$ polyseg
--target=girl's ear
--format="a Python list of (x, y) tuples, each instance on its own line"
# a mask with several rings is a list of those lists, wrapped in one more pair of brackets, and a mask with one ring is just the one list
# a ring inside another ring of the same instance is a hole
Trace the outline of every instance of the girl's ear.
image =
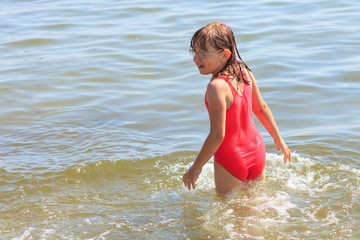
[(223, 53), (224, 52), (225, 63), (226, 62), (227, 62), (231, 55), (231, 51), (228, 49), (224, 49)]

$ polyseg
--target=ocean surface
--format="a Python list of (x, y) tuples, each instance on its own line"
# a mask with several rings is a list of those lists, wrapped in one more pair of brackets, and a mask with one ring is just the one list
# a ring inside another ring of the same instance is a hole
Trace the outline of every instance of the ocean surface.
[[(320, 0), (291, 1), (287, 0), (222, 1), (106, 0), (99, 1), (63, 0), (0, 0), (0, 239), (275, 239), (360, 239), (360, 1)], [(204, 103), (204, 95), (210, 76), (201, 76), (188, 53), (190, 38), (196, 30), (213, 21), (223, 22), (233, 29), (241, 56), (254, 72), (264, 99), (271, 108), (281, 132), (293, 155), (291, 164), (283, 164), (283, 155), (277, 151), (272, 139), (262, 126), (256, 122), (264, 138), (267, 149), (267, 178), (265, 183), (254, 185), (246, 191), (224, 197), (215, 192), (213, 178), (213, 158), (206, 164), (194, 191), (189, 191), (182, 185), (182, 176), (191, 165), (209, 131), (208, 117)]]

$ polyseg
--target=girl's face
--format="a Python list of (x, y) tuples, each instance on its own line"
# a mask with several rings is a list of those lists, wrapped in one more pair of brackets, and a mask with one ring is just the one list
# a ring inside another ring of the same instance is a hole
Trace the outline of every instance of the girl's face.
[[(194, 63), (196, 64), (200, 72), (200, 74), (205, 75), (211, 74), (214, 75), (218, 73), (225, 66), (227, 59), (224, 53), (224, 50), (220, 50), (216, 49), (209, 44), (207, 44), (207, 51), (206, 52), (196, 47), (195, 46), (194, 50), (196, 53), (194, 57), (193, 58)], [(205, 53), (206, 58), (203, 58), (199, 57)]]

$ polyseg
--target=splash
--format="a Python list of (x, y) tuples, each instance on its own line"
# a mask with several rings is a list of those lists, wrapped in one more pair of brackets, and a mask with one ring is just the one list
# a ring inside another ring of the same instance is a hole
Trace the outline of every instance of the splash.
[[(44, 236), (56, 238), (65, 236), (76, 237), (76, 228), (83, 228), (83, 237), (94, 238), (90, 233), (94, 229), (99, 229), (99, 238), (114, 236), (132, 237), (136, 239), (166, 237), (174, 239), (270, 239), (298, 237), (304, 239), (317, 237), (326, 238), (330, 230), (335, 238), (351, 238), (359, 228), (358, 216), (360, 209), (358, 204), (360, 175), (358, 171), (340, 163), (330, 162), (320, 157), (306, 156), (295, 153), (292, 163), (284, 165), (281, 155), (267, 153), (267, 177), (265, 183), (252, 183), (246, 191), (234, 193), (224, 197), (216, 194), (214, 183), (213, 162), (212, 158), (205, 166), (198, 180), (196, 190), (189, 191), (183, 186), (182, 177), (194, 160), (196, 152), (176, 152), (171, 154), (151, 158), (127, 160), (102, 160), (73, 166), (62, 171), (20, 175), (1, 170), (3, 189), (2, 196), (9, 196), (14, 204), (3, 203), (2, 216), (8, 220), (0, 219), (2, 226), (0, 231), (10, 237), (16, 237), (20, 239)], [(19, 221), (23, 224), (10, 234), (11, 224)], [(21, 213), (21, 220), (12, 213)]]

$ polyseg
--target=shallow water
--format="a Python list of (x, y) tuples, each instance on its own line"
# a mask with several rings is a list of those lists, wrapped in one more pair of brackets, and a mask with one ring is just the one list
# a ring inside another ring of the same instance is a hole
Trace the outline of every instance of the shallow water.
[[(87, 1), (0, 1), (0, 122), (0, 235), (2, 239), (322, 239), (360, 239), (360, 145), (359, 51), (360, 47), (360, 3), (356, 1), (255, 1), (244, 3), (236, 1), (209, 1), (196, 4), (192, 1)], [(264, 137), (267, 149), (267, 183), (252, 186), (248, 191), (223, 198), (215, 193), (213, 180), (213, 160), (206, 164), (195, 191), (188, 192), (182, 185), (182, 176), (196, 156), (208, 132), (208, 118), (203, 100), (209, 76), (200, 76), (187, 51), (192, 34), (199, 28), (212, 21), (223, 21), (234, 30), (241, 55), (254, 72), (264, 98), (274, 114), (283, 136), (294, 155), (292, 163), (284, 165), (268, 133), (257, 123)]]

